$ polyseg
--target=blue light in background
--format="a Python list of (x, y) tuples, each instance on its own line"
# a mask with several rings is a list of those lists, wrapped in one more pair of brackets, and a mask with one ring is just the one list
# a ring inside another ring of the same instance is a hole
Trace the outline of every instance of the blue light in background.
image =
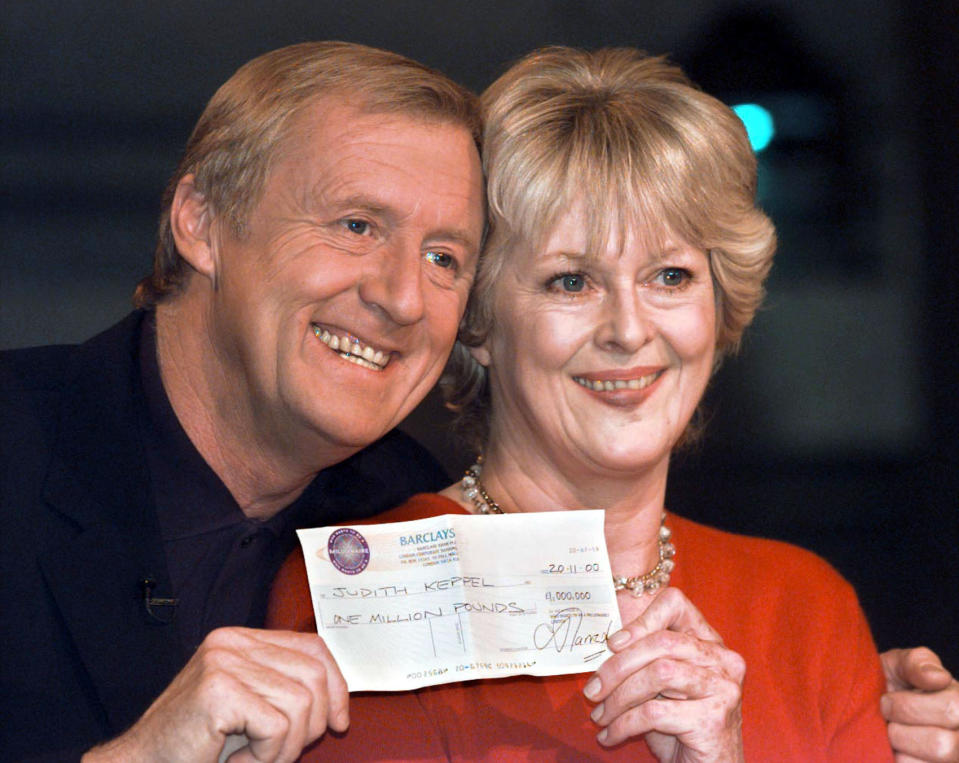
[(760, 105), (752, 103), (734, 105), (732, 109), (744, 123), (750, 143), (754, 151), (758, 153), (767, 147), (775, 135), (775, 125), (771, 113)]

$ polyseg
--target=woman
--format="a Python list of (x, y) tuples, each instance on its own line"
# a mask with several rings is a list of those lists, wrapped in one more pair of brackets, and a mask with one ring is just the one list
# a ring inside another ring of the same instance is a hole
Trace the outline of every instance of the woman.
[[(375, 521), (405, 520), (438, 514), (604, 508), (606, 535), (624, 629), (608, 639), (613, 654), (593, 676), (527, 677), (432, 687), (412, 694), (352, 699), (352, 732), (319, 742), (307, 756), (341, 758), (353, 739), (374, 756), (474, 759), (599, 760), (891, 760), (878, 700), (884, 684), (872, 639), (851, 588), (817, 557), (784, 544), (733, 536), (664, 513), (664, 500), (670, 452), (696, 432), (691, 422), (714, 368), (736, 345), (760, 303), (775, 244), (772, 224), (755, 206), (756, 163), (741, 124), (728, 108), (692, 86), (675, 66), (632, 50), (578, 51), (553, 47), (531, 54), (514, 66), (485, 92), (485, 157), (491, 220), (489, 238), (445, 388), (483, 456), (483, 466), (436, 496), (419, 496)], [(301, 559), (286, 566), (275, 584), (272, 624), (314, 627)], [(396, 708), (404, 723), (388, 725), (389, 708)]]

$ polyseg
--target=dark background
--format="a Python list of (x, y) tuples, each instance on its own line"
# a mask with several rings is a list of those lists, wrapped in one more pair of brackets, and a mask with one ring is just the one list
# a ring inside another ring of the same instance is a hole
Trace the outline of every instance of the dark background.
[[(759, 102), (772, 111), (779, 132), (760, 157), (760, 199), (779, 227), (781, 241), (767, 302), (737, 359), (725, 363), (707, 397), (708, 427), (704, 444), (676, 458), (668, 505), (680, 513), (731, 529), (791, 540), (821, 552), (856, 584), (881, 647), (928, 643), (958, 671), (959, 495), (956, 475), (959, 414), (954, 387), (959, 366), (959, 323), (953, 301), (959, 282), (952, 255), (957, 236), (959, 92), (952, 65), (959, 48), (956, 4), (902, 0), (817, 0), (738, 5), (712, 0), (669, 2), (552, 0), (500, 2), (281, 1), (270, 3), (12, 0), (0, 11), (3, 100), (0, 109), (0, 347), (82, 340), (126, 313), (133, 285), (149, 269), (160, 193), (207, 98), (244, 61), (268, 50), (308, 39), (344, 39), (389, 48), (431, 64), (477, 90), (484, 87), (513, 59), (539, 44), (628, 45), (671, 55), (706, 89), (731, 103)], [(445, 437), (440, 404), (431, 397), (407, 424), (456, 474), (471, 458)]]

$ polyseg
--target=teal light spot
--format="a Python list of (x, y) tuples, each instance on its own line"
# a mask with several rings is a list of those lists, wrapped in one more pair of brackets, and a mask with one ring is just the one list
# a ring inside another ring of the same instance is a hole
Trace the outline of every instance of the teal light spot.
[(745, 125), (748, 137), (753, 150), (758, 153), (767, 147), (775, 135), (775, 125), (771, 113), (760, 105), (752, 103), (733, 105), (733, 110)]

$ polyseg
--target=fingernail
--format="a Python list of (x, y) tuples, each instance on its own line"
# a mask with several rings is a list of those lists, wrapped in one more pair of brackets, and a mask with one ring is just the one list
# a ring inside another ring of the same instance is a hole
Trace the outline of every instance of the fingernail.
[(597, 741), (601, 744), (606, 744), (606, 739), (608, 735), (608, 730), (604, 728), (604, 729), (600, 731), (597, 735)]
[(604, 705), (605, 704), (601, 703), (595, 707), (590, 714), (590, 716), (593, 721), (598, 723), (600, 717), (602, 717), (604, 710)]
[(586, 697), (592, 698), (598, 695), (601, 689), (601, 680), (597, 677), (592, 677), (584, 687), (583, 692)]
[(943, 667), (934, 663), (924, 663), (920, 665), (920, 670), (925, 673), (930, 674), (941, 674), (947, 672)]
[(880, 700), (880, 705), (881, 713), (883, 717), (888, 719), (889, 714), (891, 710), (892, 702), (891, 698), (887, 695), (883, 695)]
[(631, 637), (629, 631), (621, 630), (609, 637), (608, 642), (611, 648), (619, 648), (624, 646), (629, 642)]

